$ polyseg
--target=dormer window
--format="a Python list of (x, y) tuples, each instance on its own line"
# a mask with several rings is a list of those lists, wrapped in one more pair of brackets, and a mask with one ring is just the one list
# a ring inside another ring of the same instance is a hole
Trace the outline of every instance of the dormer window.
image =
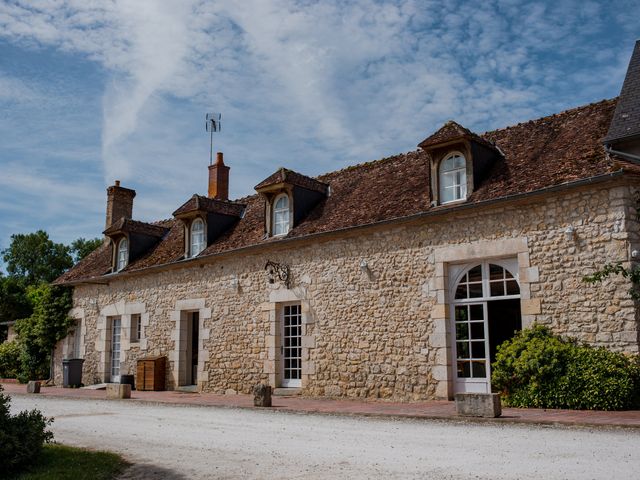
[(126, 237), (120, 240), (118, 244), (117, 257), (117, 271), (120, 271), (126, 267), (128, 262), (129, 252), (129, 243)]
[(447, 203), (466, 199), (467, 195), (467, 176), (466, 171), (467, 169), (465, 157), (460, 153), (456, 152), (449, 155), (440, 163), (439, 172), (439, 194), (441, 203)]
[(190, 257), (195, 257), (204, 250), (206, 246), (205, 235), (205, 226), (203, 220), (198, 218), (193, 221), (191, 225), (190, 244)]
[(287, 194), (280, 194), (274, 199), (273, 208), (273, 236), (284, 235), (288, 233), (290, 224), (290, 217), (289, 198)]

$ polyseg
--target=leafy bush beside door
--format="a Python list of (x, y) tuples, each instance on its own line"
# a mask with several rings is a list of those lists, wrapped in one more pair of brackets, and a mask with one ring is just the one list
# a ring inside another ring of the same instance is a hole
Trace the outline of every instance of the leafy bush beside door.
[(517, 333), (515, 337), (499, 346), (492, 370), (492, 386), (500, 392), (506, 405), (517, 407), (558, 408), (608, 410), (622, 410), (640, 407), (640, 359), (638, 355), (632, 356), (578, 343), (554, 334), (547, 327), (535, 326)]

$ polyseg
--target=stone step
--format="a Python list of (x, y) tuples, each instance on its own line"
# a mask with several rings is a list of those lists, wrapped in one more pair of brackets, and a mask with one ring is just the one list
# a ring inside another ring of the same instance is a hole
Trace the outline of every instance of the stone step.
[(275, 388), (272, 392), (273, 397), (274, 396), (297, 396), (301, 394), (301, 388)]
[(101, 383), (99, 384), (90, 385), (86, 386), (80, 388), (82, 389), (91, 390), (106, 390), (107, 387), (107, 383)]
[(187, 386), (179, 386), (175, 388), (175, 391), (186, 393), (196, 393), (198, 392), (197, 387), (196, 385), (189, 385)]

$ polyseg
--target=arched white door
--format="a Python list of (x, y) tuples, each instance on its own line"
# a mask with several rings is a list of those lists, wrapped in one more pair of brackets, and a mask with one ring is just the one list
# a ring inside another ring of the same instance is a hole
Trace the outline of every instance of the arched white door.
[(490, 393), (491, 362), (495, 360), (495, 354), (497, 346), (513, 336), (514, 332), (521, 329), (520, 290), (517, 275), (517, 259), (493, 260), (462, 265), (451, 265), (450, 270), (450, 277), (453, 281), (450, 291), (454, 388), (456, 392)]

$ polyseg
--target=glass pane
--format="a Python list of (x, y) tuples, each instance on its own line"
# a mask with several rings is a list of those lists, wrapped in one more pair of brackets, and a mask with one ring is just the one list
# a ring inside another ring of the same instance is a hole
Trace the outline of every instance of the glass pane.
[(471, 312), (470, 319), (473, 320), (483, 320), (484, 318), (484, 312), (483, 305), (481, 304), (476, 304), (474, 305), (470, 305), (470, 314)]
[(468, 317), (467, 306), (456, 306), (455, 309), (455, 317), (456, 321), (464, 321), (468, 319)]
[(519, 287), (517, 281), (513, 280), (511, 280), (506, 282), (506, 285), (507, 295), (516, 295), (520, 293), (519, 291)]
[(490, 294), (492, 297), (497, 296), (503, 296), (504, 294), (504, 282), (502, 281), (499, 281), (495, 282), (491, 282), (490, 285)]
[(512, 274), (507, 270), (505, 268), (504, 272), (505, 270), (505, 277), (508, 279), (514, 278)]
[(473, 283), (469, 284), (469, 298), (478, 298), (482, 297), (482, 283)]
[(482, 272), (481, 265), (478, 265), (470, 270), (468, 273), (468, 281), (471, 282), (480, 282), (482, 279)]
[(471, 342), (471, 353), (473, 358), (485, 358), (485, 345), (484, 341), (480, 341), (478, 342)]
[(463, 361), (458, 361), (457, 364), (457, 373), (459, 378), (467, 378), (471, 377), (470, 364), (469, 362)]
[(467, 342), (457, 342), (456, 346), (456, 350), (457, 358), (460, 359), (466, 359), (470, 358), (469, 343)]
[(465, 166), (465, 162), (464, 157), (463, 157), (459, 155), (455, 155), (453, 158), (453, 166), (456, 168), (464, 168)]
[(504, 279), (504, 269), (498, 265), (490, 264), (490, 280)]
[(484, 339), (484, 322), (473, 322), (470, 324), (471, 330), (471, 339)]
[(466, 323), (457, 323), (456, 326), (456, 339), (459, 340), (465, 340), (469, 338), (469, 325)]
[(473, 363), (472, 361), (473, 369), (473, 377), (476, 378), (485, 378), (486, 376), (486, 368), (485, 363), (483, 360), (482, 362), (478, 361), (474, 361)]
[(467, 286), (464, 284), (459, 284), (456, 290), (455, 299), (466, 299), (467, 297)]
[(441, 202), (444, 203), (449, 202), (454, 200), (454, 193), (452, 189), (453, 188), (447, 188), (443, 186), (442, 187), (440, 192), (441, 198)]
[(466, 178), (460, 186), (460, 198), (466, 198), (467, 196), (467, 191)]

